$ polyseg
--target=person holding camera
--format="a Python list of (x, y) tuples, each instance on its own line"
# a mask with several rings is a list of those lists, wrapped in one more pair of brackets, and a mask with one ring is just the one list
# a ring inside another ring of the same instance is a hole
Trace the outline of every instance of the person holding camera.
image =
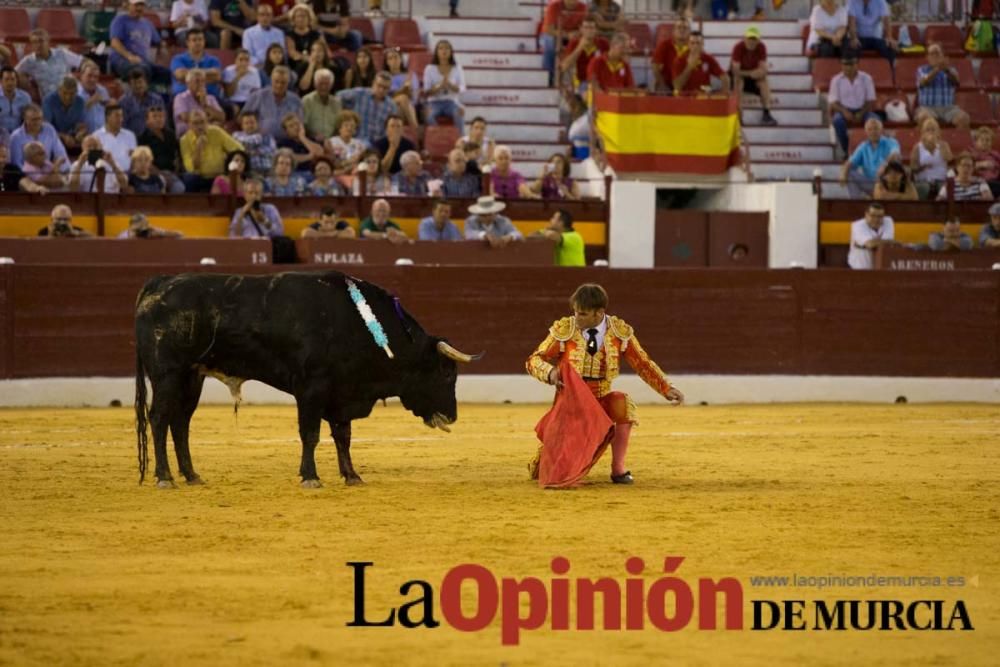
[(96, 191), (96, 177), (100, 171), (104, 173), (103, 192), (112, 194), (125, 191), (128, 186), (128, 176), (120, 169), (110, 152), (104, 151), (100, 141), (92, 134), (83, 140), (81, 153), (70, 169), (69, 191), (92, 192)]
[(234, 213), (229, 230), (229, 236), (235, 238), (272, 238), (284, 235), (283, 222), (276, 206), (261, 202), (263, 194), (263, 183), (257, 178), (250, 178), (244, 184), (244, 205)]
[(38, 237), (57, 238), (91, 238), (93, 235), (89, 232), (72, 224), (72, 211), (69, 206), (63, 204), (53, 207), (51, 214), (51, 220), (49, 225), (40, 229), (38, 233)]
[(182, 234), (178, 231), (156, 228), (151, 226), (146, 215), (141, 213), (136, 213), (131, 216), (128, 227), (116, 236), (119, 239), (140, 239), (163, 238), (181, 238)]

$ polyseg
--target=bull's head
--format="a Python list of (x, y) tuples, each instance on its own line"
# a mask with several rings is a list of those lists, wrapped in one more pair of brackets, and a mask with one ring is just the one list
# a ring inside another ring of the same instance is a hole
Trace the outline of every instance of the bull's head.
[(469, 363), (482, 357), (482, 354), (470, 355), (456, 349), (443, 340), (429, 339), (418, 362), (419, 370), (400, 394), (401, 401), (406, 408), (422, 419), (427, 427), (438, 428), (450, 433), (449, 425), (457, 420), (457, 405), (455, 391), (457, 376), (457, 363)]

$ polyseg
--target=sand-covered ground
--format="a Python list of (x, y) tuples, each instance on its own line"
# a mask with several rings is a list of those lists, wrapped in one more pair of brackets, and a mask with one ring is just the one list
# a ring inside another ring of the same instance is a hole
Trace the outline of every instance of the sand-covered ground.
[[(207, 485), (166, 490), (139, 485), (131, 409), (0, 410), (0, 664), (337, 665), (786, 665), (835, 664), (996, 665), (1000, 657), (1000, 411), (994, 406), (837, 405), (642, 407), (628, 462), (638, 481), (632, 488), (610, 485), (606, 457), (581, 489), (543, 492), (526, 479), (526, 463), (534, 447), (532, 428), (544, 406), (462, 406), (452, 434), (430, 430), (392, 403), (355, 425), (354, 463), (367, 485), (347, 488), (338, 478), (335, 450), (328, 434), (316, 457), (325, 488), (305, 491), (297, 483), (299, 448), (293, 407), (244, 406), (235, 420), (231, 408), (202, 407), (192, 423), (192, 458)], [(368, 561), (367, 610), (372, 621), (408, 600), (397, 592), (406, 580), (426, 579), (438, 595), (445, 572), (462, 563), (480, 563), (497, 577), (551, 577), (550, 560), (557, 555), (570, 559), (570, 577), (626, 579), (625, 560), (633, 555), (645, 559), (647, 586), (660, 576), (665, 555), (686, 558), (676, 574), (697, 589), (698, 578), (736, 577), (744, 589), (744, 630), (698, 630), (696, 620), (680, 632), (598, 630), (524, 630), (518, 646), (501, 646), (499, 620), (477, 633), (451, 628), (351, 627), (355, 590), (349, 561)], [(975, 631), (752, 631), (753, 599), (784, 600), (890, 599), (964, 601)], [(818, 587), (754, 587), (751, 576), (963, 576), (963, 586)]]

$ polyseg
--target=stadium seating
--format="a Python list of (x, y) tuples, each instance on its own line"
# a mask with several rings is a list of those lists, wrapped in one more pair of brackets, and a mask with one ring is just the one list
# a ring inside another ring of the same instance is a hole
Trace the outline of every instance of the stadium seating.
[(1000, 59), (983, 59), (980, 65), (978, 80), (979, 85), (989, 91), (1000, 91)]
[(959, 90), (955, 95), (955, 99), (956, 105), (969, 114), (971, 123), (974, 125), (995, 124), (995, 117), (993, 111), (991, 98), (988, 95), (978, 91), (965, 91)]
[(22, 8), (6, 8), (0, 8), (0, 39), (17, 42), (26, 42), (31, 28), (30, 19), (26, 10)]
[(636, 23), (630, 22), (626, 24), (626, 31), (629, 36), (631, 41), (630, 50), (632, 54), (651, 54), (654, 45), (649, 26), (645, 23)]
[(928, 45), (935, 43), (941, 44), (947, 54), (956, 56), (965, 54), (964, 47), (964, 38), (961, 30), (955, 25), (949, 24), (947, 25), (929, 25), (925, 30), (924, 39), (924, 43)]
[(411, 19), (386, 19), (383, 28), (383, 42), (386, 46), (399, 48), (403, 50), (420, 50), (426, 48), (416, 22)]
[(36, 20), (36, 28), (46, 29), (52, 42), (58, 44), (70, 44), (79, 43), (85, 41), (78, 32), (72, 12), (66, 9), (58, 9), (44, 8), (39, 10)]
[(409, 52), (408, 56), (407, 67), (408, 71), (416, 74), (418, 78), (422, 78), (424, 69), (431, 60), (431, 56), (430, 52), (426, 50), (416, 50)]
[(427, 154), (430, 159), (440, 161), (447, 160), (448, 154), (455, 146), (457, 141), (460, 137), (458, 129), (452, 125), (437, 125), (426, 127), (424, 135), (424, 147)]
[(103, 42), (107, 43), (111, 40), (109, 34), (110, 26), (117, 12), (112, 11), (95, 11), (91, 10), (84, 13), (82, 21), (81, 32), (83, 37), (88, 43), (95, 44)]
[[(923, 45), (923, 42), (918, 27), (912, 24), (899, 24), (897, 23), (892, 26), (891, 34), (894, 39), (899, 40), (900, 33), (905, 29), (910, 39), (910, 43), (914, 46)], [(921, 56), (924, 54), (918, 53), (913, 54)]]
[(377, 43), (374, 27), (370, 19), (365, 17), (350, 17), (349, 22), (350, 28), (359, 32), (360, 32), (363, 38), (366, 43)]
[(231, 49), (206, 49), (206, 54), (215, 56), (219, 59), (222, 66), (224, 68), (235, 63), (235, 50)]

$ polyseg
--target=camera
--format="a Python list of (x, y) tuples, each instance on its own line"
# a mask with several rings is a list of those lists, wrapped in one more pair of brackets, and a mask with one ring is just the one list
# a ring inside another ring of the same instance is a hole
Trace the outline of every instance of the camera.
[(256, 211), (260, 211), (261, 209), (261, 204), (260, 200), (255, 200), (252, 205), (252, 208)]
[(64, 220), (56, 220), (53, 225), (53, 234), (61, 236), (66, 235), (72, 235), (72, 228), (70, 224)]
[(135, 237), (145, 239), (150, 237), (151, 231), (149, 227), (144, 227), (139, 229), (135, 230)]
[(99, 149), (92, 149), (87, 152), (87, 162), (92, 166), (96, 165), (103, 155), (103, 151)]

